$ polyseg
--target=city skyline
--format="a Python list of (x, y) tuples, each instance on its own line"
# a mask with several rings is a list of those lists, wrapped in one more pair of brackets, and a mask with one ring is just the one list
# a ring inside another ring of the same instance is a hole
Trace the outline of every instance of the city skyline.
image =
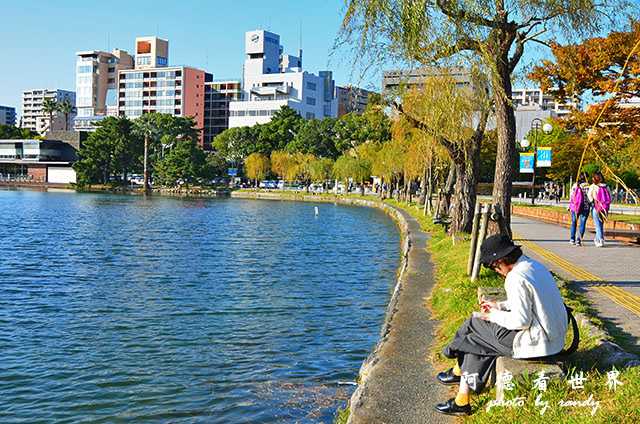
[(241, 9), (231, 2), (184, 2), (177, 5), (164, 1), (153, 2), (145, 0), (133, 3), (116, 0), (107, 7), (72, 0), (68, 2), (47, 2), (35, 0), (26, 5), (14, 3), (6, 7), (6, 22), (1, 31), (5, 40), (13, 40), (3, 46), (5, 62), (13, 65), (0, 68), (0, 104), (16, 108), (17, 115), (22, 116), (21, 91), (35, 89), (60, 89), (76, 91), (75, 70), (78, 51), (96, 50), (111, 51), (114, 47), (134, 54), (135, 38), (141, 36), (156, 36), (170, 40), (169, 65), (187, 65), (213, 74), (215, 79), (241, 79), (244, 60), (244, 35), (247, 30), (266, 29), (280, 34), (285, 54), (297, 54), (301, 39), (303, 54), (303, 69), (313, 73), (327, 69), (332, 70), (338, 85), (354, 84), (376, 89), (380, 79), (373, 77), (368, 81), (359, 81), (359, 75), (352, 75), (352, 62), (344, 60), (344, 53), (329, 57), (341, 23), (343, 0), (321, 0), (313, 3), (283, 0), (267, 3), (252, 0), (244, 2)]

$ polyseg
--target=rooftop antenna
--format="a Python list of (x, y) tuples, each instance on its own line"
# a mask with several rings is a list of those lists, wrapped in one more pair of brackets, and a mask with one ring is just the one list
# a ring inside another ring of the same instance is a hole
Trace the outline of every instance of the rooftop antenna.
[(300, 24), (299, 43), (299, 55), (298, 55), (300, 63), (300, 67), (302, 67), (302, 20), (300, 20)]

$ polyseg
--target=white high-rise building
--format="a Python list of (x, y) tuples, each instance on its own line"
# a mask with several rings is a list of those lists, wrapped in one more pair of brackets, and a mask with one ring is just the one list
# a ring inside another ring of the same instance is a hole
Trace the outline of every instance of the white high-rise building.
[(242, 100), (229, 103), (229, 127), (252, 126), (258, 123), (266, 123), (283, 105), (287, 105), (297, 111), (303, 118), (310, 119), (314, 118), (337, 117), (337, 100), (335, 96), (335, 84), (330, 71), (321, 71), (317, 76), (302, 70), (301, 50), (298, 56), (284, 55), (279, 35), (263, 30), (246, 32), (245, 51), (248, 56), (245, 61), (243, 75)]
[(96, 128), (91, 124), (109, 115), (117, 115), (116, 101), (118, 86), (118, 75), (119, 71), (133, 68), (133, 57), (125, 51), (114, 48), (112, 53), (97, 50), (91, 51), (77, 52), (76, 85), (78, 116), (75, 120), (75, 129), (92, 131)]
[[(76, 103), (76, 92), (58, 89), (53, 90), (43, 89), (30, 90), (23, 91), (22, 112), (22, 127), (38, 133), (42, 135), (47, 131), (54, 131), (65, 130), (64, 116), (58, 113), (52, 113), (53, 122), (49, 122), (49, 115), (42, 110), (43, 103), (45, 99), (51, 99), (59, 103), (63, 100), (69, 100), (74, 106)], [(72, 120), (75, 113), (68, 118)]]

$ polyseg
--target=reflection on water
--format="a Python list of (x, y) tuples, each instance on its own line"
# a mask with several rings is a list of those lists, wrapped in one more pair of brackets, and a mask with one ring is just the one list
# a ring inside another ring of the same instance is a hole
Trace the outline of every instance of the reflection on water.
[(394, 223), (379, 210), (341, 205), (229, 199), (175, 198), (0, 190), (1, 238), (4, 246), (0, 267), (0, 421), (43, 422), (258, 422), (330, 422), (337, 406), (344, 404), (354, 388), (337, 383), (355, 380), (361, 362), (376, 343), (398, 264), (399, 235)]

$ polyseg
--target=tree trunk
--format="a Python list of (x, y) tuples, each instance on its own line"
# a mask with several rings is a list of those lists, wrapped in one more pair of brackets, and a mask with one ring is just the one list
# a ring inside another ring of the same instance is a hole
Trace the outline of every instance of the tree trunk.
[(444, 190), (442, 201), (440, 208), (438, 212), (439, 216), (449, 216), (449, 214), (451, 203), (451, 198), (455, 184), (456, 186), (457, 172), (456, 165), (452, 159), (450, 166), (449, 172)]
[[(498, 57), (496, 61), (497, 68), (494, 77), (494, 91), (493, 96), (496, 119), (498, 143), (492, 197), (492, 203), (499, 204), (506, 226), (510, 231), (510, 211), (512, 191), (512, 177), (514, 165), (515, 147), (515, 118), (513, 108), (509, 100), (512, 95), (512, 87), (508, 59), (508, 48), (502, 46), (510, 46), (511, 42), (508, 35), (499, 34)], [(499, 227), (492, 222), (489, 227), (488, 235), (499, 234)]]
[(480, 173), (480, 151), (481, 137), (478, 137), (467, 144), (467, 150), (464, 161), (458, 161), (456, 168), (457, 179), (455, 191), (455, 200), (451, 226), (450, 227), (450, 234), (454, 234), (462, 232), (470, 233), (472, 229), (477, 193), (477, 185)]
[(428, 173), (426, 163), (423, 168), (423, 172), (421, 180), (420, 188), (420, 192), (419, 203), (420, 204), (424, 205), (426, 201), (426, 191), (428, 183), (427, 184), (428, 177)]
[[(144, 191), (148, 191), (149, 189), (148, 166), (148, 153), (149, 139), (149, 135), (145, 133), (144, 144), (144, 148), (143, 171), (143, 175), (144, 183), (143, 187)], [(186, 185), (186, 180), (185, 183)]]

